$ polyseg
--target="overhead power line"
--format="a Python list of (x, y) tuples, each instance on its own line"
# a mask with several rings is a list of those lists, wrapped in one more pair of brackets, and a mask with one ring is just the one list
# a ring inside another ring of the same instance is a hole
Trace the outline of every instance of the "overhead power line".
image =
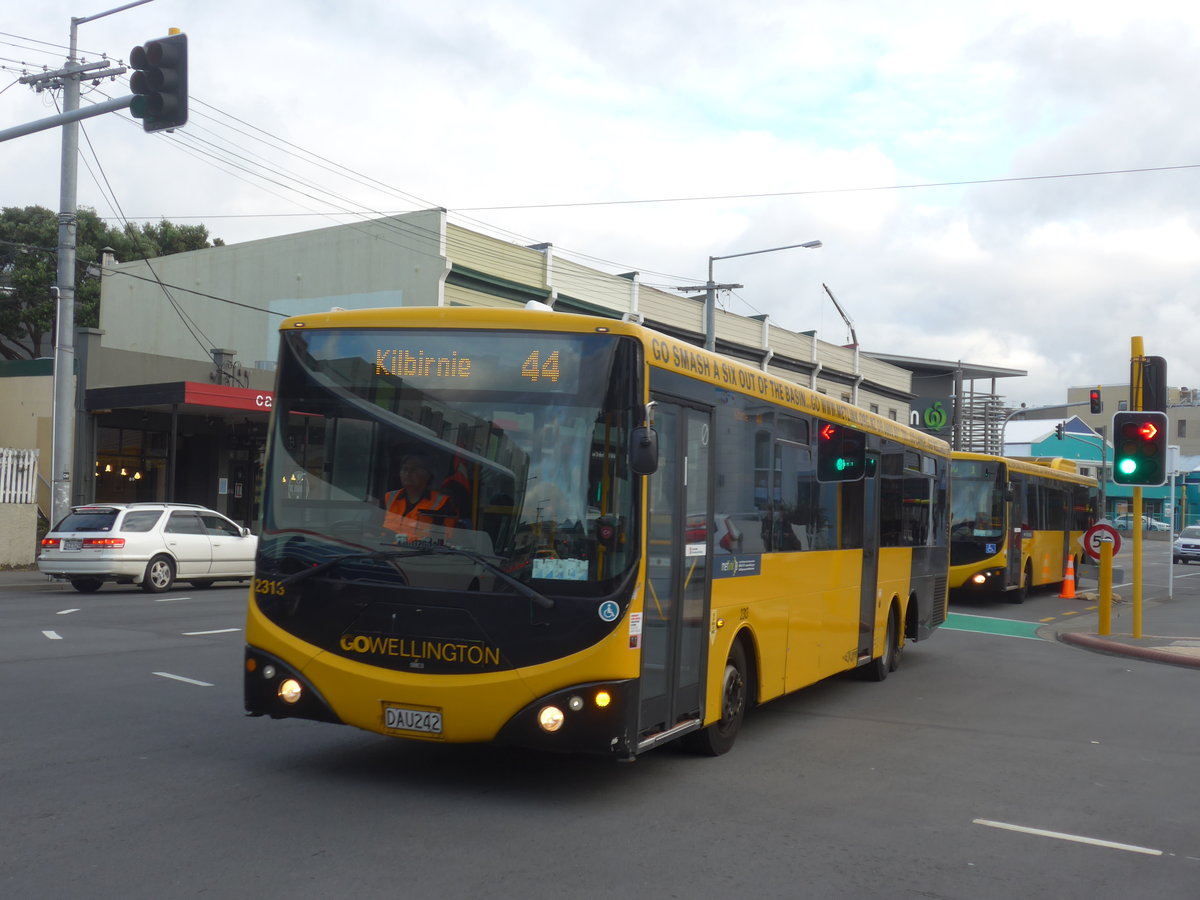
[(1183, 170), (1200, 168), (1200, 163), (1179, 165), (1092, 171), (951, 181), (802, 190), (739, 194), (649, 198), (599, 201), (583, 201), (540, 204), (492, 206), (484, 207), (459, 207), (457, 211), (475, 212), (646, 204), (696, 202), (727, 200), (765, 199), (783, 197), (823, 195), (978, 185), (1118, 175)]

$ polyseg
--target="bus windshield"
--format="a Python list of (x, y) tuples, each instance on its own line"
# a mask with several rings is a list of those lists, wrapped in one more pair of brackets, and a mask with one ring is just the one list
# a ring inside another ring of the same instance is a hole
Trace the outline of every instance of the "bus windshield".
[(610, 335), (505, 331), (366, 328), (285, 332), (282, 340), (273, 434), (264, 475), (264, 524), (259, 546), (259, 573), (286, 579), (318, 573), (324, 579), (420, 590), (425, 602), (439, 592), (513, 593), (516, 581), (530, 585), (529, 597), (601, 597), (613, 592), (635, 563), (635, 481), (628, 468), (628, 438), (640, 400), (636, 393), (636, 344)]
[(952, 461), (951, 532), (952, 541), (996, 541), (1005, 535), (1005, 481), (1003, 468), (998, 462), (956, 459)]

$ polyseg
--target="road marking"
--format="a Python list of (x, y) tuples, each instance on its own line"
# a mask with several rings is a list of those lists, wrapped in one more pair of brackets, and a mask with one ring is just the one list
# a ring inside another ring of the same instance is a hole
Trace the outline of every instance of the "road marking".
[(236, 632), (242, 631), (238, 628), (228, 628), (213, 630), (180, 633), (184, 636), (198, 636)]
[(81, 610), (78, 608), (72, 608), (68, 609), (61, 610), (55, 614), (59, 615), (64, 615), (76, 612)]
[(1022, 826), (977, 818), (972, 820), (974, 824), (1033, 835), (1058, 839), (1113, 849), (1156, 856), (1162, 856), (1164, 851), (1135, 845), (1113, 842), (1100, 839)]
[(54, 631), (50, 630), (43, 630), (42, 632), (44, 636), (48, 639), (53, 640), (60, 640), (63, 638), (59, 634)]
[(949, 612), (941, 628), (952, 630), (999, 635), (1018, 638), (1040, 640), (1036, 633), (1041, 626), (1036, 622), (1002, 619)]
[(215, 686), (210, 683), (164, 672), (153, 672), (154, 675), (198, 686)]
[(172, 602), (178, 600), (187, 600), (192, 598), (185, 596), (183, 597), (165, 597), (155, 598), (155, 602)]

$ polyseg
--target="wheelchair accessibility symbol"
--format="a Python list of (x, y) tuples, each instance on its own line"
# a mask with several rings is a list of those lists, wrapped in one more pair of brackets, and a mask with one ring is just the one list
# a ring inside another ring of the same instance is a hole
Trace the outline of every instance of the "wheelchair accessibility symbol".
[(620, 613), (620, 608), (618, 603), (610, 600), (601, 604), (598, 611), (601, 619), (606, 622), (611, 622), (616, 620)]

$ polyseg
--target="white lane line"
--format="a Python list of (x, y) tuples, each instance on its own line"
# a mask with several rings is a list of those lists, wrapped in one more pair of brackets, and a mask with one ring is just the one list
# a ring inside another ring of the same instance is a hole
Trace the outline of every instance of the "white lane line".
[(153, 672), (154, 675), (198, 686), (215, 686), (210, 683), (164, 672)]
[(80, 608), (72, 608), (68, 609), (61, 610), (55, 614), (59, 615), (63, 615), (70, 614), (75, 612), (80, 611)]
[(192, 598), (186, 596), (181, 597), (165, 597), (155, 598), (155, 602), (172, 602), (178, 600), (188, 600)]
[(62, 640), (61, 635), (51, 630), (43, 630), (42, 632), (44, 636), (48, 639), (53, 640)]
[(1139, 846), (1108, 841), (1100, 839), (1045, 830), (977, 818), (973, 820), (974, 824), (1000, 829), (1103, 847), (1156, 856), (1162, 856), (1164, 851)]
[(221, 634), (241, 631), (241, 628), (233, 628), (228, 628), (213, 630), (180, 633), (184, 636), (199, 636), (217, 634)]

